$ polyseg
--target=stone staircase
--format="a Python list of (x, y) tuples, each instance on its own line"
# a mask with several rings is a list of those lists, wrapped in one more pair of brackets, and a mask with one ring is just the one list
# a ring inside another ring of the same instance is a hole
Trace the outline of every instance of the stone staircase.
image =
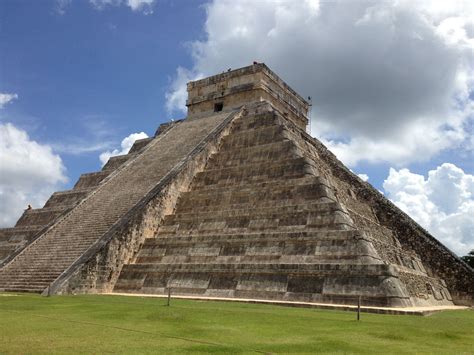
[(97, 188), (103, 180), (119, 167), (127, 161), (136, 157), (137, 153), (145, 147), (153, 138), (146, 138), (148, 139), (137, 140), (131, 148), (129, 153), (124, 155), (111, 157), (101, 171), (97, 172), (82, 174), (71, 190), (55, 192), (47, 201), (42, 208), (34, 208), (27, 211), (26, 209), (13, 228), (0, 228), (0, 267), (35, 239), (49, 226), (53, 224), (56, 220), (73, 208)]
[(134, 263), (124, 266), (113, 291), (118, 292), (164, 294), (171, 287), (173, 294), (217, 297), (271, 299), (333, 303), (355, 303), (358, 295), (366, 295), (365, 304), (384, 306), (409, 304), (408, 298), (393, 268), (382, 261), (367, 236), (356, 228), (348, 212), (335, 196), (333, 188), (311, 159), (304, 156), (275, 112), (266, 112), (242, 117), (236, 121), (232, 133), (224, 137), (219, 151), (210, 158), (204, 171), (196, 175), (190, 190), (180, 196), (174, 213), (165, 217), (155, 237), (146, 239)]
[[(54, 194), (46, 204), (45, 209), (50, 209), (54, 206), (73, 206), (68, 213), (61, 216), (56, 222), (5, 266), (0, 272), (0, 289), (10, 291), (19, 291), (42, 292), (88, 250), (95, 244), (137, 204), (150, 191), (201, 142), (232, 114), (227, 112), (214, 115), (198, 120), (187, 120), (174, 125), (152, 140), (148, 139), (138, 142), (143, 146), (131, 152), (133, 159), (112, 158), (102, 172), (82, 175), (73, 191)], [(114, 160), (118, 160), (122, 164), (118, 164)], [(30, 218), (25, 216), (23, 220)]]

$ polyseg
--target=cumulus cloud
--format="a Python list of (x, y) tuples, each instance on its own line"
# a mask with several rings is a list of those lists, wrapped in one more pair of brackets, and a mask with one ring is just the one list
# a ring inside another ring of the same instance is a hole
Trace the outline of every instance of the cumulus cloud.
[(0, 93), (0, 109), (2, 109), (5, 105), (9, 103), (13, 100), (18, 98), (18, 95), (16, 94)]
[(320, 138), (347, 164), (354, 166), (362, 160), (374, 163), (389, 162), (397, 166), (428, 159), (444, 149), (463, 146), (469, 137), (466, 126), (474, 117), (474, 108), (470, 99), (474, 85), (472, 52), (474, 48), (473, 7), (466, 1), (367, 1), (361, 2), (333, 1), (329, 2), (281, 0), (277, 1), (267, 0), (256, 1), (214, 0), (206, 6), (205, 39), (189, 43), (194, 64), (192, 68), (178, 68), (176, 78), (167, 95), (168, 109), (185, 111), (185, 81), (220, 72), (230, 67), (234, 68), (250, 64), (254, 60), (265, 62), (302, 95), (313, 97), (313, 116), (312, 133)]
[(453, 251), (459, 255), (464, 255), (474, 248), (474, 175), (467, 174), (461, 169), (450, 163), (445, 163), (433, 170), (429, 171), (427, 177), (413, 173), (406, 169), (395, 170), (391, 168), (389, 174), (383, 185), (388, 197), (397, 205)]
[(169, 114), (171, 114), (176, 110), (184, 112), (187, 95), (187, 90), (186, 83), (192, 80), (197, 80), (205, 76), (182, 67), (177, 67), (176, 75), (172, 82), (168, 91), (165, 96), (166, 96), (166, 108)]
[(96, 9), (101, 10), (108, 6), (119, 6), (124, 5), (129, 7), (133, 11), (137, 12), (141, 12), (147, 15), (153, 13), (153, 7), (155, 0), (88, 0)]
[(141, 139), (148, 138), (147, 134), (143, 132), (139, 132), (141, 133), (133, 133), (123, 139), (121, 143), (121, 148), (119, 149), (115, 149), (111, 151), (106, 151), (100, 154), (99, 158), (103, 166), (104, 165), (105, 165), (109, 159), (109, 158), (114, 156), (127, 154), (133, 145), (135, 141)]
[(357, 174), (359, 178), (366, 182), (369, 180), (369, 176), (366, 174), (360, 173), (362, 174)]
[(0, 177), (0, 227), (12, 226), (20, 216), (26, 206), (30, 204), (35, 208), (42, 207), (47, 198), (63, 184), (67, 182), (65, 174), (65, 168), (60, 157), (52, 151), (51, 147), (32, 140), (25, 131), (16, 127), (10, 123), (0, 124), (0, 162), (1, 166)]

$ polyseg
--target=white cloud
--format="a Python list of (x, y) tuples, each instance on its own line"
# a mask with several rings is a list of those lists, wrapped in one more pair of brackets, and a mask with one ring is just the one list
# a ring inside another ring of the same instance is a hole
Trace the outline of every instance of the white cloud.
[(141, 12), (146, 15), (153, 13), (153, 6), (156, 0), (88, 0), (95, 8), (99, 10), (103, 10), (107, 6), (119, 6), (124, 5), (129, 7), (133, 11), (137, 12)]
[(407, 169), (396, 170), (391, 168), (389, 174), (383, 185), (388, 197), (398, 206), (457, 254), (463, 255), (474, 248), (474, 176), (466, 173), (461, 169), (450, 163), (445, 163), (433, 170), (429, 171), (428, 177), (412, 173)]
[(117, 6), (121, 5), (123, 1), (121, 0), (89, 0), (90, 4), (96, 9), (98, 10), (102, 10), (107, 6)]
[(467, 1), (387, 1), (379, 2), (333, 1), (329, 2), (282, 0), (277, 1), (267, 0), (216, 0), (206, 5), (205, 39), (193, 41), (190, 45), (194, 66), (188, 69), (178, 68), (176, 78), (167, 95), (168, 110), (185, 110), (185, 80), (218, 73), (230, 67), (234, 68), (251, 64), (253, 60), (265, 62), (302, 95), (313, 97), (313, 134), (319, 137), (346, 163), (353, 166), (363, 159), (373, 163), (388, 162), (400, 166), (416, 161), (427, 160), (445, 149), (465, 146), (470, 134), (465, 129), (474, 116), (473, 104), (469, 97), (473, 93), (474, 81), (472, 54), (474, 47), (472, 26), (474, 11)]
[(204, 75), (197, 73), (193, 72), (182, 67), (178, 67), (176, 72), (176, 76), (172, 82), (168, 91), (166, 94), (166, 108), (169, 114), (170, 114), (177, 109), (180, 111), (184, 112), (184, 109), (187, 97), (187, 89), (186, 84), (190, 81), (197, 80), (204, 77)]
[(369, 180), (369, 176), (366, 174), (360, 173), (362, 174), (357, 174), (359, 178), (363, 180), (365, 182), (367, 182)]
[(153, 6), (155, 0), (127, 0), (127, 5), (134, 11), (141, 11), (145, 13), (146, 14), (152, 14), (153, 10), (152, 6)]
[(99, 158), (102, 163), (102, 166), (106, 164), (110, 157), (114, 156), (127, 154), (133, 145), (135, 141), (141, 139), (148, 138), (147, 134), (143, 132), (139, 132), (141, 133), (133, 133), (123, 139), (121, 143), (121, 148), (119, 149), (115, 149), (111, 151), (106, 151), (100, 154)]
[(29, 204), (36, 208), (42, 207), (47, 198), (63, 184), (66, 183), (65, 168), (60, 157), (53, 152), (50, 146), (38, 143), (30, 139), (27, 133), (10, 123), (0, 124), (0, 163), (1, 167), (0, 178), (0, 226), (5, 227), (13, 225), (22, 213), (24, 208)]
[(2, 109), (5, 105), (9, 103), (13, 100), (18, 98), (18, 94), (14, 94), (0, 93), (0, 109)]
[(67, 7), (71, 5), (72, 1), (73, 0), (56, 0), (54, 10), (58, 15), (64, 15), (66, 12)]

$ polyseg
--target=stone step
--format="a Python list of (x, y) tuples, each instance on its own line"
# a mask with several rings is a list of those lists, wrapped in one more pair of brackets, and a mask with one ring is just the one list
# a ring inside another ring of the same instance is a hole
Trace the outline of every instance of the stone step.
[[(239, 214), (232, 215), (232, 210), (227, 216), (226, 211), (217, 212), (213, 217), (213, 212), (206, 215), (192, 214), (187, 215), (178, 214), (167, 216), (164, 219), (161, 227), (168, 231), (170, 226), (183, 227), (189, 225), (197, 226), (201, 224), (207, 224), (220, 223), (223, 227), (234, 228), (242, 228), (244, 225), (250, 229), (273, 229), (284, 226), (291, 226), (304, 225), (309, 227), (324, 224), (333, 220), (340, 223), (353, 225), (348, 214), (341, 208), (335, 207), (337, 203), (321, 203), (319, 208), (314, 207), (313, 210), (305, 210), (290, 212), (285, 212), (283, 208), (271, 207), (262, 209), (236, 210), (237, 211), (247, 212), (247, 214), (237, 215)], [(339, 217), (334, 219), (337, 215)]]
[(187, 218), (176, 215), (166, 216), (159, 230), (159, 234), (163, 231), (167, 233), (183, 233), (194, 230), (201, 231), (226, 230), (236, 228), (238, 229), (247, 228), (251, 230), (268, 230), (277, 229), (281, 227), (307, 227), (331, 229), (344, 229), (353, 228), (353, 224), (348, 214), (338, 204), (321, 204), (319, 211), (316, 207), (311, 211), (304, 211), (288, 213), (284, 211), (280, 212), (275, 211), (261, 214), (256, 211), (254, 215), (230, 216), (220, 216), (201, 218), (197, 218), (191, 217)]
[(274, 142), (258, 146), (244, 147), (238, 149), (234, 149), (226, 151), (221, 151), (210, 158), (207, 169), (214, 169), (218, 167), (244, 166), (247, 164), (269, 162), (286, 158), (287, 159), (297, 157), (297, 151), (295, 145), (290, 140), (284, 140), (282, 141)]
[(131, 264), (123, 266), (126, 273), (162, 273), (181, 272), (193, 274), (198, 273), (267, 273), (272, 274), (276, 273), (289, 274), (309, 274), (320, 275), (343, 274), (349, 276), (391, 276), (396, 275), (396, 271), (392, 266), (384, 264), (347, 264), (317, 263), (312, 264), (296, 263), (284, 264), (286, 263), (277, 263), (257, 264), (249, 263), (229, 264), (225, 263), (217, 264), (209, 264), (205, 263), (199, 264), (156, 264), (152, 263), (146, 264)]
[(21, 269), (24, 273), (16, 275), (8, 274), (4, 274), (0, 275), (0, 279), (7, 279), (11, 278), (15, 279), (23, 277), (23, 276), (32, 275), (34, 274), (39, 276), (40, 277), (54, 277), (56, 276), (58, 272), (58, 268), (57, 264), (51, 264), (49, 268), (43, 268), (45, 267), (38, 268), (34, 268), (30, 265)]
[(391, 286), (397, 275), (392, 267), (382, 264), (365, 265), (361, 264), (270, 264), (204, 264), (150, 264), (128, 265), (124, 266), (121, 276), (114, 289), (115, 292), (130, 292), (164, 294), (171, 288), (173, 294), (198, 294), (217, 297), (226, 297), (262, 299), (304, 300), (312, 302), (343, 303), (354, 303), (359, 295), (363, 295), (366, 301), (375, 305), (385, 305), (404, 304), (408, 301), (401, 290)]
[(248, 116), (240, 119), (235, 122), (232, 129), (232, 134), (239, 132), (251, 130), (254, 130), (261, 127), (270, 126), (277, 124), (276, 116), (272, 113), (263, 113), (265, 114), (260, 114)]
[[(40, 258), (39, 256), (35, 257), (33, 256), (24, 257), (17, 260), (22, 261), (27, 261), (32, 268), (34, 267), (35, 268), (42, 264), (45, 265), (50, 265), (51, 267), (54, 265), (63, 265), (69, 263), (70, 263), (76, 259), (82, 254), (79, 253), (72, 257), (68, 257), (56, 258), (54, 262), (54, 263), (46, 258)], [(29, 267), (22, 266), (22, 270), (24, 270), (28, 268)]]
[(17, 227), (0, 229), (0, 264), (5, 261), (13, 253), (19, 250), (29, 244), (34, 237), (45, 227), (41, 225), (40, 226), (37, 225), (33, 226)]
[(370, 263), (379, 259), (369, 240), (357, 231), (347, 231), (339, 230), (330, 232), (310, 231), (279, 233), (264, 232), (258, 233), (226, 234), (221, 233), (215, 234), (186, 236), (180, 235), (175, 236), (169, 235), (146, 239), (139, 253), (136, 263), (156, 262), (163, 263), (174, 263), (194, 262), (200, 258), (204, 258), (208, 262), (215, 262), (219, 260), (228, 260), (225, 262), (242, 262), (246, 259), (266, 256), (257, 262), (268, 262), (268, 260), (285, 260), (292, 259), (296, 256), (300, 257), (300, 261), (304, 263), (320, 260), (324, 257), (333, 262), (346, 262), (343, 260), (356, 259), (356, 263)]
[[(36, 270), (29, 268), (21, 269), (22, 273), (14, 275), (10, 274), (4, 274), (0, 275), (0, 280), (18, 280), (27, 279), (31, 277), (34, 277), (38, 279), (47, 279), (56, 278), (62, 271), (58, 269), (57, 265), (52, 265), (50, 269), (45, 265), (37, 267)], [(5, 270), (10, 270), (9, 268)]]
[(43, 288), (38, 288), (18, 287), (7, 287), (9, 288), (0, 287), (0, 290), (2, 290), (5, 292), (17, 292), (36, 293), (40, 293), (45, 289)]
[(116, 156), (109, 158), (109, 159), (102, 169), (102, 171), (113, 171), (129, 160), (134, 159), (137, 155), (138, 154), (133, 154), (129, 152), (129, 154)]
[[(225, 223), (214, 223), (200, 224), (190, 229), (185, 226), (179, 227), (175, 225), (166, 227), (163, 227), (158, 231), (157, 236), (168, 236), (173, 237), (177, 235), (194, 235), (198, 236), (218, 233), (218, 232), (239, 234), (249, 232), (260, 232), (264, 231), (273, 232), (292, 232), (315, 231), (355, 230), (351, 224), (347, 222), (344, 215), (339, 215), (333, 218), (326, 218), (319, 223), (310, 226), (302, 224), (300, 225), (289, 225), (287, 226), (275, 224), (272, 226), (267, 225), (259, 226), (255, 223), (252, 224), (252, 228), (250, 228), (246, 225), (239, 227), (234, 226), (231, 228), (224, 229)], [(343, 221), (338, 221), (339, 218)]]
[(14, 284), (10, 285), (6, 285), (5, 287), (1, 287), (7, 292), (24, 292), (37, 293), (41, 293), (50, 285), (48, 284)]
[(285, 140), (285, 136), (283, 134), (283, 127), (279, 125), (271, 125), (257, 128), (253, 130), (246, 131), (233, 133), (228, 136), (224, 138), (222, 143), (221, 148), (224, 151), (237, 148), (255, 146)]
[(16, 281), (7, 281), (3, 284), (10, 287), (27, 285), (28, 286), (42, 286), (44, 287), (51, 283), (55, 279), (39, 279), (35, 277), (34, 279), (19, 279)]
[(145, 138), (137, 140), (136, 140), (132, 146), (129, 151), (129, 154), (137, 153), (139, 152), (149, 144), (154, 138), (155, 137), (147, 137), (149, 138)]
[(272, 231), (266, 231), (237, 233), (220, 231), (216, 233), (212, 233), (195, 235), (159, 235), (155, 237), (145, 239), (143, 247), (156, 245), (169, 242), (176, 243), (212, 243), (221, 241), (230, 242), (241, 242), (265, 240), (277, 242), (289, 240), (306, 242), (311, 240), (326, 241), (336, 241), (358, 239), (366, 239), (366, 236), (357, 230), (332, 230), (324, 231), (307, 229), (302, 231), (288, 231), (284, 232)]
[(85, 245), (81, 247), (77, 247), (73, 249), (66, 246), (62, 248), (56, 246), (53, 248), (47, 248), (42, 247), (34, 248), (34, 251), (28, 252), (29, 253), (24, 253), (18, 256), (19, 260), (21, 259), (28, 258), (28, 257), (35, 260), (41, 260), (42, 257), (44, 257), (44, 253), (48, 254), (48, 252), (56, 252), (61, 253), (53, 260), (58, 260), (75, 257), (79, 254), (79, 255), (91, 245)]
[(56, 192), (49, 198), (44, 207), (49, 207), (70, 206), (74, 206), (86, 197), (90, 193), (95, 189), (93, 188), (86, 188), (84, 189), (68, 190), (64, 191)]
[[(47, 265), (35, 265), (29, 264), (21, 268), (25, 275), (29, 273), (34, 274), (49, 276), (57, 274), (58, 270), (62, 265), (58, 263), (51, 263)], [(17, 275), (11, 274), (4, 273), (0, 274), (0, 278), (18, 277), (22, 275)], [(5, 270), (11, 270), (15, 269), (11, 264), (5, 267)], [(16, 269), (20, 269), (20, 268), (16, 268)]]
[(47, 278), (40, 279), (39, 276), (41, 275), (35, 275), (33, 274), (20, 279), (0, 279), (0, 280), (2, 287), (5, 286), (10, 285), (8, 286), (15, 285), (26, 285), (34, 283), (44, 285), (44, 288), (45, 287), (56, 280), (57, 278), (61, 273), (59, 273), (53, 277), (46, 279)]
[(56, 277), (40, 277), (40, 275), (24, 275), (23, 277), (14, 279), (16, 278), (5, 278), (1, 279), (2, 283), (3, 284), (8, 285), (19, 284), (23, 284), (27, 282), (30, 284), (48, 284), (54, 281), (57, 277), (57, 275), (54, 276)]
[(53, 207), (47, 207), (36, 209), (25, 210), (23, 214), (17, 222), (15, 227), (21, 227), (34, 226), (36, 227), (41, 226), (45, 226), (49, 224), (66, 211), (69, 209), (65, 206), (57, 206)]
[(219, 185), (197, 186), (193, 186), (191, 190), (182, 193), (181, 197), (191, 195), (202, 196), (206, 196), (209, 194), (227, 194), (233, 192), (257, 192), (264, 189), (266, 193), (270, 190), (285, 187), (293, 187), (311, 184), (324, 184), (329, 186), (329, 182), (322, 177), (305, 175), (306, 176), (284, 179), (269, 179), (265, 181), (247, 182), (238, 183), (227, 186)]
[(278, 206), (273, 205), (264, 207), (260, 206), (252, 208), (243, 208), (239, 209), (233, 208), (228, 209), (222, 208), (216, 211), (203, 211), (199, 210), (185, 211), (177, 210), (174, 214), (165, 216), (164, 221), (166, 225), (168, 221), (174, 222), (196, 220), (214, 220), (237, 217), (259, 218), (279, 215), (291, 215), (297, 213), (308, 212), (323, 213), (332, 212), (337, 210), (347, 212), (347, 210), (338, 202), (321, 202), (310, 200), (297, 204)]
[(296, 158), (285, 159), (278, 161), (274, 161), (270, 164), (247, 164), (244, 166), (230, 167), (226, 168), (208, 169), (197, 174), (193, 184), (194, 187), (213, 185), (217, 184), (224, 185), (232, 185), (237, 183), (250, 182), (259, 182), (274, 179), (280, 179), (297, 178), (312, 174), (311, 165), (305, 158)]
[(364, 254), (348, 251), (343, 253), (338, 251), (334, 252), (326, 251), (314, 255), (300, 254), (278, 254), (279, 248), (273, 248), (275, 254), (265, 254), (263, 253), (255, 255), (221, 255), (217, 256), (195, 255), (176, 255), (154, 256), (143, 256), (138, 258), (136, 264), (150, 263), (171, 265), (176, 264), (215, 264), (232, 264), (249, 263), (253, 264), (296, 263), (314, 264), (319, 263), (329, 263), (341, 265), (349, 263), (352, 264), (364, 264), (381, 263), (381, 259), (369, 254)]
[(106, 178), (111, 172), (111, 170), (104, 170), (104, 171), (81, 174), (73, 189), (79, 189), (90, 188), (98, 186), (102, 180)]
[(285, 180), (281, 179), (264, 182), (259, 182), (251, 184), (226, 186), (213, 185), (213, 188), (208, 188), (192, 189), (191, 191), (182, 193), (177, 203), (176, 210), (182, 212), (187, 212), (196, 210), (203, 211), (216, 211), (224, 209), (261, 208), (272, 206), (283, 206), (301, 203), (305, 203), (309, 200), (317, 202), (326, 202), (335, 201), (334, 190), (324, 178), (308, 176), (303, 178)]
[(22, 242), (30, 238), (40, 231), (44, 227), (41, 225), (36, 225), (34, 226), (30, 226), (6, 228), (0, 228), (0, 244), (3, 242), (11, 243), (15, 243)]
[[(53, 265), (51, 261), (51, 259), (49, 259), (43, 256), (44, 253), (37, 253), (39, 254), (30, 255), (22, 257), (20, 256), (18, 260), (26, 261), (30, 261), (32, 265), (38, 265), (44, 262), (45, 264), (49, 265)], [(55, 264), (58, 265), (60, 264), (63, 265), (71, 262), (78, 258), (82, 253), (83, 251), (79, 252), (74, 254), (75, 255), (64, 256), (55, 258)]]
[(49, 262), (49, 264), (47, 260), (42, 260), (22, 259), (20, 260), (30, 265), (27, 267), (23, 267), (14, 266), (4, 269), (12, 271), (15, 270), (20, 270), (24, 273), (37, 273), (42, 274), (46, 272), (50, 272), (54, 273), (63, 271), (65, 266), (69, 265), (77, 259), (77, 257), (66, 260), (61, 260), (54, 263)]
[(34, 292), (41, 292), (50, 284), (48, 283), (40, 283), (36, 284), (24, 283), (21, 284), (19, 283), (15, 284), (7, 285), (1, 287), (0, 290), (3, 289), (8, 292), (9, 291), (23, 291), (28, 292), (28, 290), (32, 290)]

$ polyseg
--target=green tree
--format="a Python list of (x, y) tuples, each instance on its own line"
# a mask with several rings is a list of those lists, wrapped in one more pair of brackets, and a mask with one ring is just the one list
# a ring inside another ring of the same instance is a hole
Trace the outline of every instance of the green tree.
[(471, 250), (466, 256), (462, 256), (461, 259), (464, 261), (473, 268), (474, 268), (474, 250)]

